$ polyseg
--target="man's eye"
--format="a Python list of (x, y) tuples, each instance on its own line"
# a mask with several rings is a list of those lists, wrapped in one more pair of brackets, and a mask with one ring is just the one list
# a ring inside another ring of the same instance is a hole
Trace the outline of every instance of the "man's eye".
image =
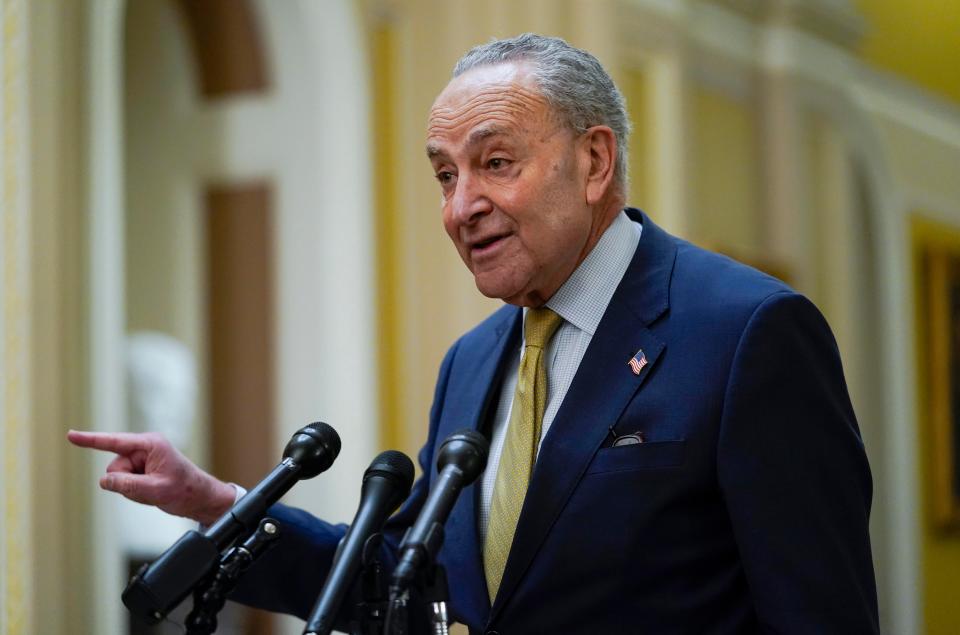
[(438, 172), (435, 176), (438, 181), (442, 184), (446, 184), (451, 182), (454, 177), (453, 173), (446, 171), (441, 171), (443, 172)]
[(493, 158), (488, 161), (488, 166), (490, 169), (497, 170), (507, 166), (508, 162), (506, 159), (500, 158)]

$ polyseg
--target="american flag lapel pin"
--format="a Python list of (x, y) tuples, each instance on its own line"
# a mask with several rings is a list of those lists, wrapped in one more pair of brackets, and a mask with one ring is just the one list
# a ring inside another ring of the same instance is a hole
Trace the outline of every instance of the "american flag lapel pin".
[(648, 361), (642, 349), (641, 348), (628, 362), (628, 363), (634, 375), (639, 375), (643, 368), (647, 365)]

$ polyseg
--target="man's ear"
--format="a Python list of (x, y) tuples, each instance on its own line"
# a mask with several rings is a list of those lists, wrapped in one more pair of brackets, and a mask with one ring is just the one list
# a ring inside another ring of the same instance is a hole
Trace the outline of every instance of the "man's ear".
[(591, 205), (595, 205), (604, 199), (610, 190), (614, 180), (617, 149), (617, 141), (612, 129), (607, 126), (595, 126), (588, 129), (584, 134), (583, 142), (585, 151), (589, 153), (589, 168), (586, 181), (586, 202)]

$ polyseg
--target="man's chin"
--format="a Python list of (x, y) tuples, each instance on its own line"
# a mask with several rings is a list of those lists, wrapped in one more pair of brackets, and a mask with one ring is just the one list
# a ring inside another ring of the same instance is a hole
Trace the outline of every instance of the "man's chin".
[(526, 288), (526, 286), (502, 280), (494, 280), (481, 276), (475, 276), (475, 283), (480, 293), (489, 298), (499, 299), (506, 303), (521, 306), (528, 306), (532, 307), (539, 306), (543, 302), (537, 300)]
[(492, 276), (481, 276), (475, 276), (475, 284), (480, 293), (489, 298), (501, 299), (506, 302), (509, 302), (508, 298), (515, 296), (521, 290), (519, 286), (497, 278)]

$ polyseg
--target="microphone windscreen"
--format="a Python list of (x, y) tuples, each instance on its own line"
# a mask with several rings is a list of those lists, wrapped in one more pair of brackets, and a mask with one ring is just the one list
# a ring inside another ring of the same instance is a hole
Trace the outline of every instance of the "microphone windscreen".
[(414, 478), (414, 467), (412, 461), (402, 452), (391, 450), (380, 453), (364, 473), (361, 492), (362, 496), (366, 496), (370, 488), (380, 488), (380, 491), (389, 495), (389, 507), (391, 512), (397, 508), (410, 494)]
[(415, 472), (412, 460), (402, 452), (394, 450), (389, 450), (381, 453), (374, 459), (364, 474), (364, 480), (371, 476), (376, 475), (388, 476), (397, 479), (404, 489), (409, 490), (414, 480)]
[(341, 440), (336, 431), (329, 425), (323, 422), (314, 422), (298, 430), (287, 444), (283, 456), (294, 460), (301, 467), (299, 478), (306, 479), (316, 476), (329, 468), (337, 457), (341, 448)]
[(473, 429), (465, 428), (450, 434), (442, 443), (438, 452), (437, 463), (438, 471), (442, 471), (447, 464), (455, 464), (464, 474), (465, 484), (471, 483), (482, 473), (486, 465), (489, 448), (489, 442), (485, 436)]

